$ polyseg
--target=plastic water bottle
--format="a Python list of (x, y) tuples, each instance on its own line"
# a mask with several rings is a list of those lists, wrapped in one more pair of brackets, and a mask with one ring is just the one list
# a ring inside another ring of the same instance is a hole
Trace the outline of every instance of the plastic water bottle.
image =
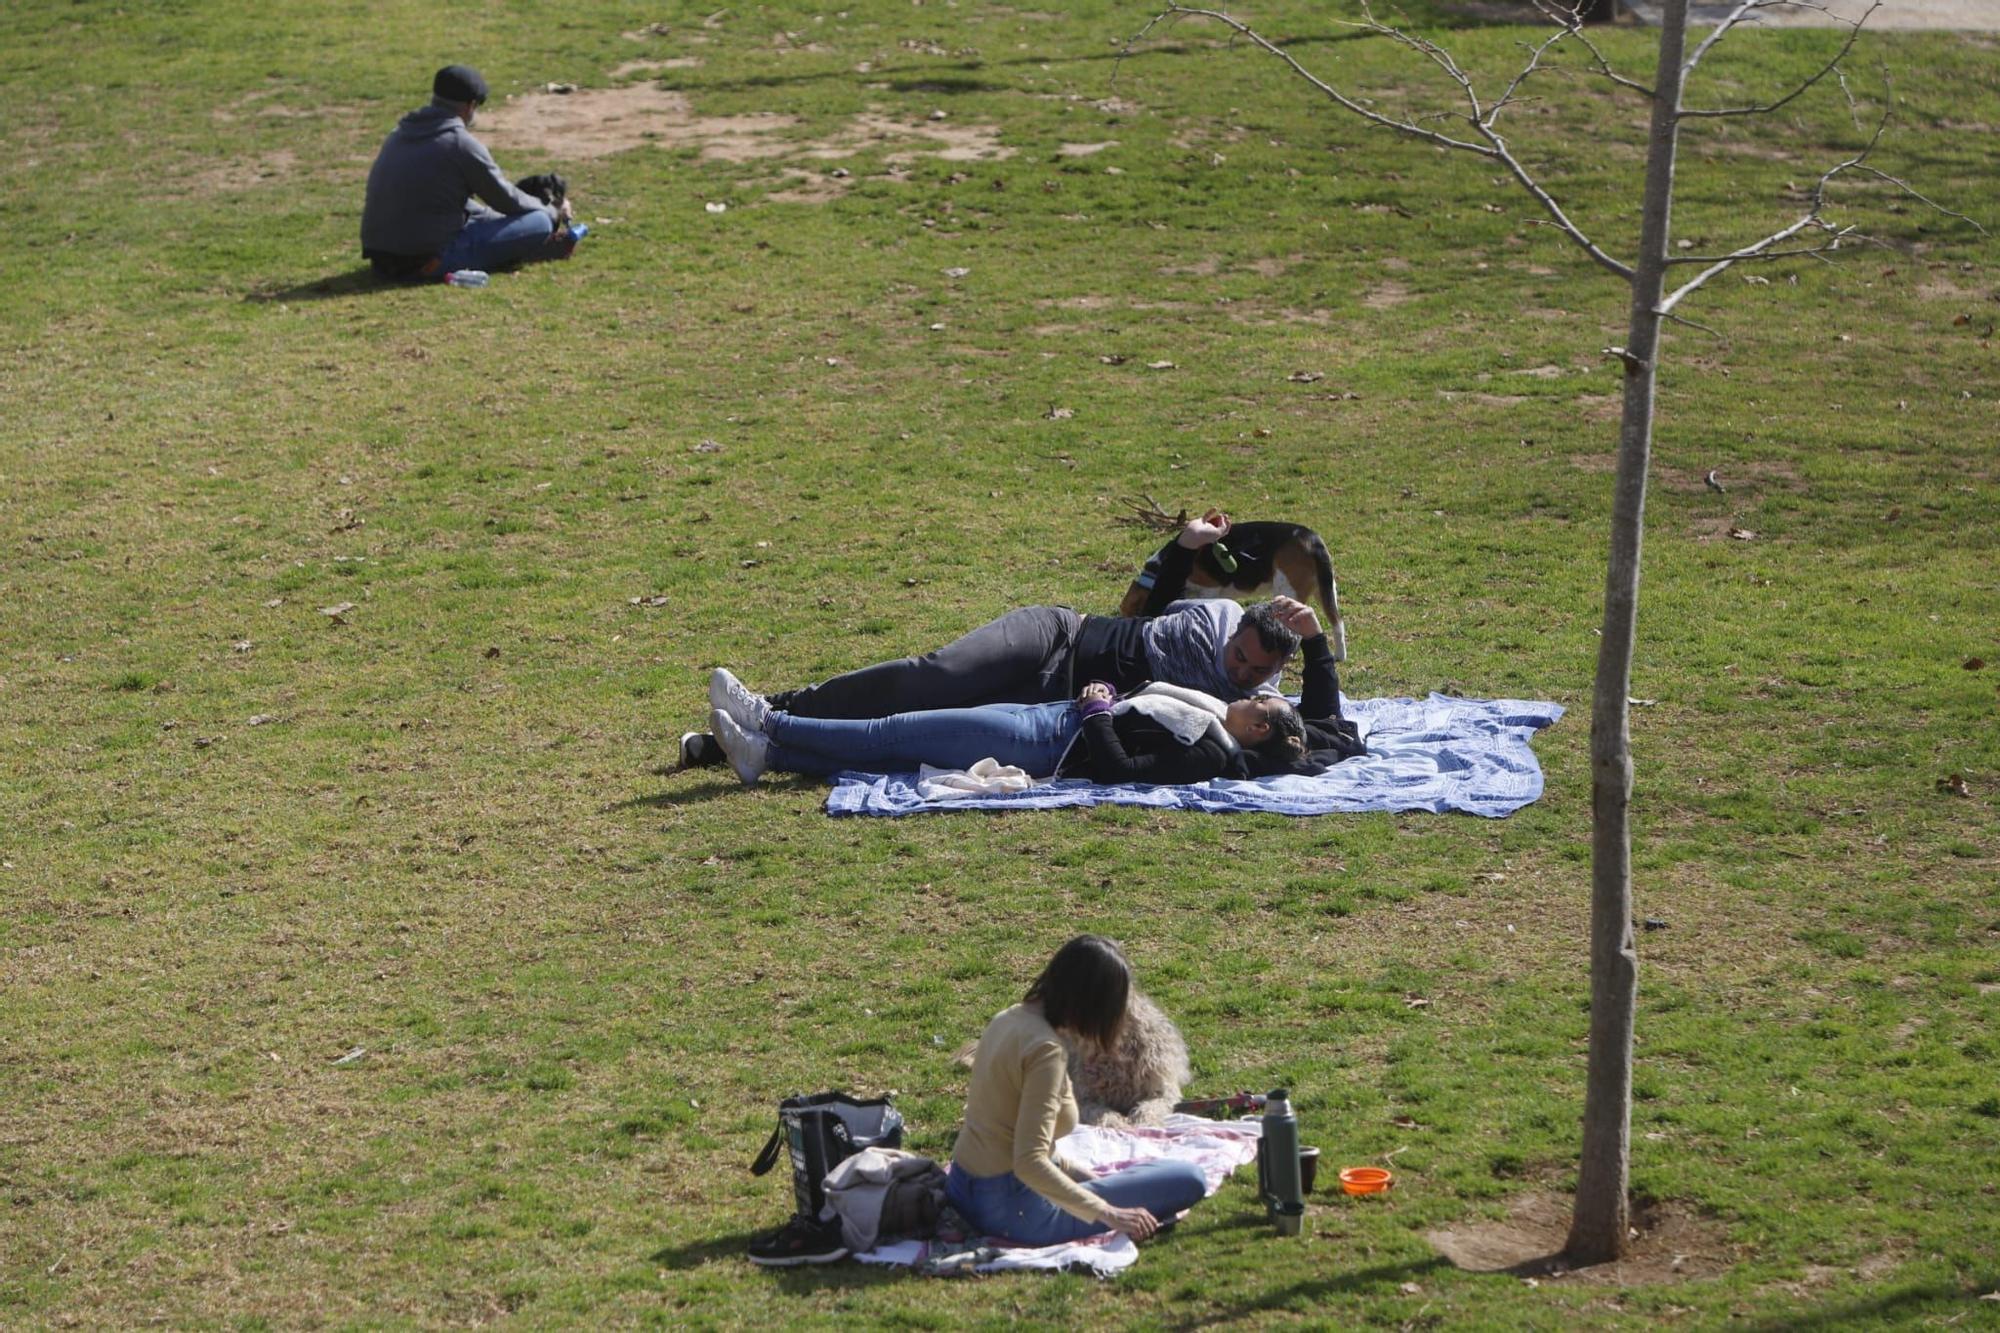
[(1302, 1232), (1305, 1208), (1301, 1171), (1298, 1122), (1290, 1106), (1288, 1089), (1274, 1089), (1268, 1094), (1263, 1117), (1260, 1146), (1267, 1206), (1278, 1234), (1282, 1236), (1296, 1236)]
[(490, 280), (489, 273), (475, 269), (462, 269), (448, 273), (444, 279), (447, 284), (467, 288), (478, 288), (487, 286)]

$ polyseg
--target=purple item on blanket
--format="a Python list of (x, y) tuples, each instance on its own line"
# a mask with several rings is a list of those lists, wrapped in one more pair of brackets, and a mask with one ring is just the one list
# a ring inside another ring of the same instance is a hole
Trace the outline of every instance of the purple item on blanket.
[(1313, 777), (1285, 776), (1249, 781), (1221, 780), (1182, 786), (1102, 785), (1075, 778), (1039, 783), (1022, 792), (933, 797), (922, 791), (917, 774), (840, 773), (826, 803), (829, 814), (889, 817), (946, 810), (981, 809), (1032, 809), (1118, 804), (1213, 812), (1275, 813), (1299, 816), (1376, 811), (1458, 812), (1501, 818), (1540, 798), (1543, 775), (1529, 743), (1535, 732), (1558, 721), (1566, 710), (1557, 703), (1508, 699), (1480, 700), (1434, 694), (1422, 701), (1405, 698), (1343, 699), (1343, 714), (1357, 724), (1369, 751)]

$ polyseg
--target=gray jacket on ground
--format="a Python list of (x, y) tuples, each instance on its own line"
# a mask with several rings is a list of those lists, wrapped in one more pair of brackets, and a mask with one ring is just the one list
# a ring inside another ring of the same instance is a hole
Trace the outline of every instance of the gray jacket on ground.
[(447, 104), (436, 101), (405, 116), (384, 143), (369, 173), (361, 229), (363, 256), (435, 256), (444, 251), (468, 219), (467, 200), (475, 196), (504, 216), (515, 216), (540, 209), (558, 221), (555, 210), (516, 188), (503, 174), (488, 151)]

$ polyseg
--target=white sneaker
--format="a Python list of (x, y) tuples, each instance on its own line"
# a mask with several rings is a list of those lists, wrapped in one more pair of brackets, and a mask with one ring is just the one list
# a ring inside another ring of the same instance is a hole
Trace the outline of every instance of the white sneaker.
[(756, 785), (768, 768), (771, 741), (764, 735), (746, 730), (724, 711), (716, 710), (710, 717), (711, 729), (736, 774), (745, 785)]
[(747, 732), (762, 734), (771, 709), (764, 697), (751, 691), (727, 669), (717, 667), (712, 673), (709, 688), (709, 698), (713, 709), (728, 716)]

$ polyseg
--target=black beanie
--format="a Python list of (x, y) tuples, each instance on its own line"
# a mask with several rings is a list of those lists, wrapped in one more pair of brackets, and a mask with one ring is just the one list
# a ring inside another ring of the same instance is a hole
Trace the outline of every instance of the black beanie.
[(477, 70), (465, 65), (450, 65), (438, 71), (433, 80), (433, 95), (446, 101), (482, 104), (488, 99), (488, 88), (486, 82)]

